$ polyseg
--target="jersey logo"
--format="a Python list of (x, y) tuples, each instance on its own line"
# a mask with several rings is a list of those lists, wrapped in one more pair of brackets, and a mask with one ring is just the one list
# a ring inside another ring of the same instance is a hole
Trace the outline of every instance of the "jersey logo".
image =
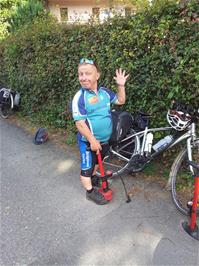
[(98, 98), (96, 96), (92, 96), (92, 97), (88, 99), (88, 100), (90, 104), (94, 104), (98, 102)]

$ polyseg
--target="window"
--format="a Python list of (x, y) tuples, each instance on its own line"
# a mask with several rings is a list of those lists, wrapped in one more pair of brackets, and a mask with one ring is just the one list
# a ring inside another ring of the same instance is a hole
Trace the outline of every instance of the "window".
[(60, 11), (61, 21), (68, 21), (68, 8), (60, 8)]
[(125, 7), (125, 16), (134, 16), (136, 14), (136, 10), (135, 7)]
[(125, 7), (125, 16), (131, 16), (132, 12), (132, 9), (129, 7)]
[(95, 18), (99, 18), (100, 10), (100, 8), (96, 7), (94, 8), (92, 8), (92, 14)]

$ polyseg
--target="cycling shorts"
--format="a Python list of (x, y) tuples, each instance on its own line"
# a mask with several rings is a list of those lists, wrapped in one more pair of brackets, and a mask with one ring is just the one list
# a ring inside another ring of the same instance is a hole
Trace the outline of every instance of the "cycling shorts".
[[(95, 151), (91, 151), (90, 147), (90, 143), (78, 139), (78, 144), (80, 152), (81, 160), (81, 176), (87, 177), (91, 177), (93, 173), (95, 165), (98, 164), (97, 160), (97, 156)], [(100, 152), (101, 152), (101, 156), (103, 160), (109, 149), (109, 144), (107, 143), (101, 143), (102, 149)]]

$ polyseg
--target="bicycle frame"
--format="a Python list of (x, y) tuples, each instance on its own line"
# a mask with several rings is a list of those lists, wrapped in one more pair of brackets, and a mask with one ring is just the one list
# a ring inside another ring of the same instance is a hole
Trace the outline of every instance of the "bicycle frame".
[[(138, 139), (137, 140), (137, 145), (135, 148), (135, 153), (133, 154), (138, 155), (136, 154), (143, 156), (144, 154), (144, 149), (146, 141), (146, 137), (149, 132), (153, 133), (158, 132), (169, 131), (173, 129), (172, 127), (151, 128), (146, 127), (145, 130), (131, 134), (121, 141), (120, 144), (124, 143), (129, 140), (132, 140), (120, 147), (115, 150), (111, 147), (111, 152), (119, 157), (123, 160), (128, 162), (132, 159), (127, 158), (119, 153), (120, 151), (129, 145), (134, 142), (134, 138)], [(181, 142), (184, 140), (187, 140), (186, 143), (188, 158), (191, 162), (192, 158), (192, 143), (196, 140), (196, 136), (195, 123), (193, 122), (188, 128), (186, 132), (183, 131), (177, 138), (175, 137), (173, 141), (165, 147), (159, 151), (155, 151), (151, 153), (148, 159), (150, 159), (147, 161), (150, 161), (160, 154)], [(189, 165), (191, 173), (193, 173), (193, 167)]]

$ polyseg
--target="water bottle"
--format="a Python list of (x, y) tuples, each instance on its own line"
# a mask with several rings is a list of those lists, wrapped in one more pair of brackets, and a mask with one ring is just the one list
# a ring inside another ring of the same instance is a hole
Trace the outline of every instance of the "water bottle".
[(153, 138), (153, 134), (152, 133), (148, 133), (146, 137), (145, 147), (144, 148), (144, 152), (146, 152), (148, 154), (152, 153), (151, 152)]
[(171, 143), (173, 139), (172, 135), (169, 135), (165, 137), (159, 141), (154, 145), (153, 144), (153, 148), (155, 151), (159, 151), (163, 149), (169, 144)]

